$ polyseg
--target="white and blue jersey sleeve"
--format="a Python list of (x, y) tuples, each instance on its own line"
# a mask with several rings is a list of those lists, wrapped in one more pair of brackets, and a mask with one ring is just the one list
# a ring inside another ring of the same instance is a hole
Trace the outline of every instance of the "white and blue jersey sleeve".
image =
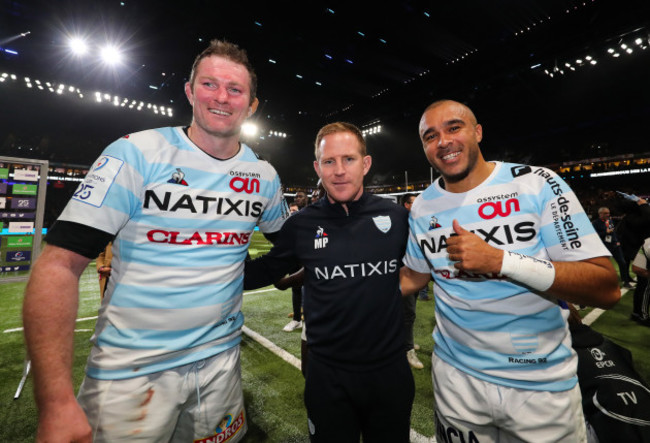
[(243, 263), (256, 224), (264, 232), (276, 232), (289, 215), (277, 174), (271, 165), (261, 160), (245, 144), (233, 158), (226, 160), (212, 158), (194, 145), (180, 128), (162, 128), (129, 135), (111, 144), (92, 167), (59, 219), (91, 226), (114, 235), (112, 272), (99, 315), (87, 368), (88, 376), (103, 379), (129, 378), (178, 366), (214, 355), (238, 344), (244, 316), (240, 313), (243, 278)]
[(442, 359), (467, 373), (488, 381), (517, 388), (559, 391), (569, 389), (576, 383), (576, 359), (570, 343), (565, 314), (553, 299), (535, 292), (498, 274), (479, 275), (457, 270), (448, 258), (446, 239), (453, 234), (452, 221), (456, 218), (464, 228), (473, 232), (494, 247), (554, 261), (574, 261), (609, 255), (592, 226), (575, 195), (561, 178), (548, 169), (497, 162), (494, 171), (481, 185), (465, 193), (450, 193), (441, 188), (437, 181), (416, 199), (410, 215), (410, 236), (404, 261), (406, 266), (421, 273), (431, 272), (434, 278), (436, 305), (435, 352)]

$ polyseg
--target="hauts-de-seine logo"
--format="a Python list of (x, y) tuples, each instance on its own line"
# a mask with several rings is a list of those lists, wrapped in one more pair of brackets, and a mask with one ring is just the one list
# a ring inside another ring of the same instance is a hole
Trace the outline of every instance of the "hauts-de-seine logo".
[(173, 183), (188, 186), (188, 183), (184, 180), (185, 174), (180, 168), (176, 168), (176, 172), (172, 173), (172, 177), (169, 181), (168, 179), (168, 183)]

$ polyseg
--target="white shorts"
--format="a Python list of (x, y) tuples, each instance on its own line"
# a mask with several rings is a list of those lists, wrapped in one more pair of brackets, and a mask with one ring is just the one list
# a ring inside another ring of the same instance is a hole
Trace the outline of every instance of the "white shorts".
[(231, 443), (241, 441), (247, 430), (241, 381), (240, 348), (237, 346), (215, 356), (176, 368), (140, 377), (121, 380), (101, 380), (85, 377), (78, 395), (78, 401), (86, 414), (93, 432), (93, 442), (140, 441), (172, 442)]
[(583, 414), (580, 390), (578, 384), (571, 390), (558, 392), (526, 390), (501, 386), (478, 379), (459, 370), (438, 358), (433, 354), (432, 359), (432, 370), (436, 415), (436, 438), (438, 442), (459, 441), (484, 443), (549, 442), (581, 443), (586, 442), (586, 428)]

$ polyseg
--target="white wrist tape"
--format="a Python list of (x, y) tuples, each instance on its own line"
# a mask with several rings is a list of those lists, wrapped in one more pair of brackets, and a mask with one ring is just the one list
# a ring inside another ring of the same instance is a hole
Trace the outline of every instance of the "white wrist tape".
[(536, 258), (509, 251), (504, 251), (504, 254), (500, 274), (538, 291), (545, 291), (551, 287), (555, 278), (555, 269), (553, 265), (550, 261)]

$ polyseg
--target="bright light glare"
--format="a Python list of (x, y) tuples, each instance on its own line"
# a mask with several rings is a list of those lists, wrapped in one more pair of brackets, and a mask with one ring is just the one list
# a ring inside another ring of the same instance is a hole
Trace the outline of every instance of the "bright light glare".
[(85, 54), (88, 50), (88, 47), (86, 43), (83, 39), (76, 37), (69, 39), (69, 46), (72, 52), (76, 55), (81, 55)]
[(115, 65), (120, 63), (122, 59), (122, 55), (116, 47), (112, 46), (105, 46), (101, 51), (101, 56), (104, 62), (110, 65)]
[(257, 134), (258, 129), (256, 125), (252, 123), (248, 122), (242, 125), (242, 133), (247, 136), (253, 136)]

